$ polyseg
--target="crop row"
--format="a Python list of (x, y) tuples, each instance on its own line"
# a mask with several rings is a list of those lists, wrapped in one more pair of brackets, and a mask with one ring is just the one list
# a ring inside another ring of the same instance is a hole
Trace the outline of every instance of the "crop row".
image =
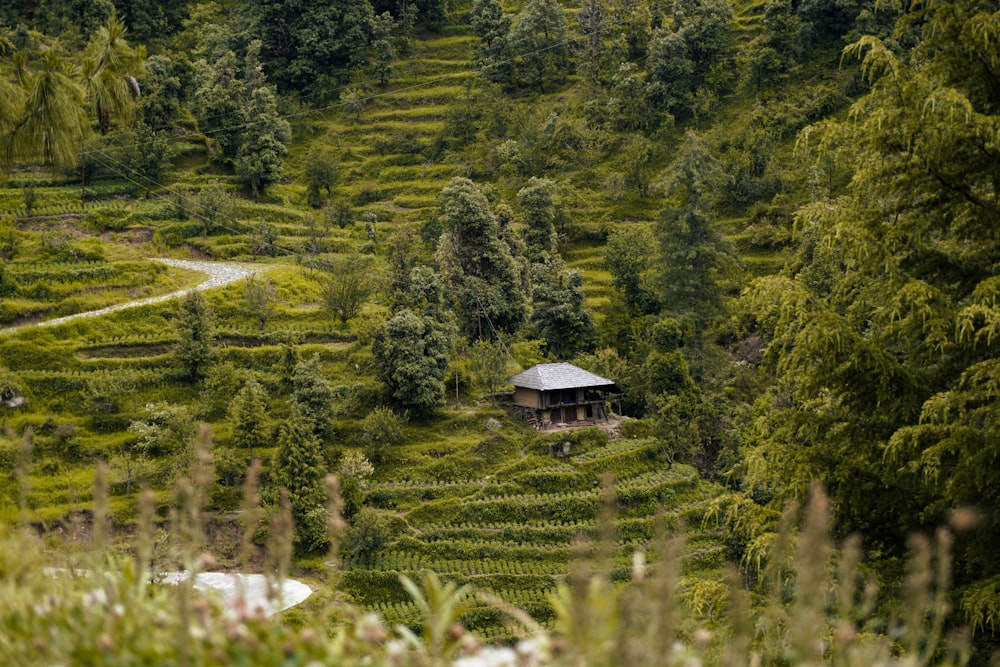
[(639, 439), (621, 438), (602, 446), (575, 456), (570, 457), (571, 462), (579, 464), (591, 462), (600, 459), (624, 453), (636, 451), (644, 449), (650, 445), (649, 439)]
[(559, 543), (540, 545), (521, 545), (497, 540), (467, 539), (437, 540), (425, 541), (411, 537), (404, 537), (396, 545), (394, 551), (416, 553), (427, 557), (453, 559), (457, 558), (468, 559), (509, 558), (524, 560), (547, 561), (565, 561), (568, 554), (564, 543)]
[(508, 559), (470, 559), (460, 558), (444, 559), (407, 551), (390, 551), (380, 555), (372, 562), (345, 561), (344, 566), (347, 571), (361, 569), (388, 572), (420, 572), (426, 570), (431, 570), (441, 575), (471, 577), (487, 575), (501, 575), (551, 577), (563, 575), (567, 563)]
[(108, 281), (121, 276), (128, 271), (149, 270), (149, 264), (134, 262), (106, 263), (102, 262), (90, 262), (77, 264), (61, 263), (55, 264), (34, 263), (30, 264), (9, 264), (10, 273), (18, 283), (24, 284), (42, 281), (46, 281), (63, 283), (78, 282)]
[[(458, 524), (439, 523), (420, 526), (419, 539), (425, 543), (462, 540), (490, 542), (497, 542), (509, 545), (565, 545), (578, 536), (583, 535), (595, 537), (598, 525), (594, 518), (584, 520), (564, 521), (538, 520), (528, 523), (517, 521), (489, 524), (462, 523)], [(624, 518), (620, 517), (614, 521), (615, 532), (619, 542), (628, 544), (647, 543), (655, 537), (657, 516), (645, 516)], [(681, 523), (676, 514), (668, 512), (662, 519), (668, 529), (675, 530)]]
[[(401, 573), (414, 580), (418, 580), (423, 571), (409, 570), (405, 571), (372, 569), (357, 567), (344, 570), (340, 577), (341, 588), (348, 594), (361, 601), (405, 602), (411, 599), (399, 580)], [(551, 588), (557, 579), (550, 574), (540, 575), (491, 574), (466, 576), (451, 571), (444, 577), (459, 584), (469, 583), (481, 590), (497, 591), (504, 590), (539, 590)]]

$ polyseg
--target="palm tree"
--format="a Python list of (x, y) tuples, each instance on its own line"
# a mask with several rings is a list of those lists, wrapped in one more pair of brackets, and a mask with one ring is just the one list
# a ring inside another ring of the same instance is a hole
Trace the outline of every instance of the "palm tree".
[[(8, 149), (10, 135), (20, 115), (21, 108), (24, 98), (24, 91), (16, 84), (16, 67), (13, 61), (9, 63), (0, 61), (0, 140)], [(14, 47), (6, 35), (0, 34), (0, 55), (6, 55), (13, 52)], [(0, 168), (10, 162), (8, 151), (4, 150), (0, 154)]]
[(72, 166), (76, 164), (80, 144), (89, 130), (83, 108), (84, 96), (82, 88), (69, 74), (61, 59), (52, 49), (44, 54), (44, 67), (39, 71), (34, 71), (22, 65), (18, 67), (18, 77), (24, 92), (24, 100), (6, 137), (10, 159), (32, 159), (40, 157), (45, 163)]
[(78, 69), (78, 76), (84, 87), (86, 99), (93, 103), (101, 134), (105, 135), (109, 132), (112, 117), (129, 118), (134, 110), (134, 100), (140, 93), (134, 74), (140, 70), (144, 60), (145, 52), (143, 48), (133, 49), (125, 39), (126, 28), (123, 21), (116, 15), (111, 15), (106, 26), (101, 26), (88, 45), (85, 56)]

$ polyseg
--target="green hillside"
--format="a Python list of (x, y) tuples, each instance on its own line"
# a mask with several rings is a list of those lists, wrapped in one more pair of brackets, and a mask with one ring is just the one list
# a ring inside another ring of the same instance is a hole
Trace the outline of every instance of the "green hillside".
[[(992, 651), (998, 608), (995, 405), (997, 164), (996, 2), (917, 3), (711, 0), (527, 0), (206, 3), (55, 0), (0, 9), (0, 524), (28, 523), (62, 554), (98, 512), (104, 463), (115, 553), (131, 553), (143, 487), (155, 494), (157, 527), (176, 533), (176, 490), (194, 482), (206, 501), (207, 548), (224, 568), (264, 567), (286, 509), (296, 524), (292, 571), (323, 586), (322, 603), (354, 603), (417, 631), (425, 615), (403, 582), (429, 571), (470, 588), (462, 623), (485, 638), (511, 640), (504, 612), (470, 591), (489, 591), (558, 633), (558, 586), (570, 577), (580, 535), (600, 542), (603, 495), (614, 496), (608, 576), (624, 589), (637, 554), (652, 550), (659, 530), (687, 536), (678, 595), (690, 611), (683, 633), (728, 622), (709, 599), (734, 565), (751, 597), (781, 572), (782, 515), (822, 483), (830, 497), (835, 538), (863, 534), (872, 575), (897, 594), (911, 534), (952, 526), (955, 559), (951, 625), (973, 627), (977, 661)], [(506, 377), (546, 361), (568, 361), (616, 382), (624, 420), (610, 427), (540, 433), (506, 410)], [(261, 517), (248, 527), (241, 499), (258, 474)], [(203, 479), (192, 472), (209, 449), (215, 472)], [(179, 553), (155, 552), (153, 568), (178, 565)], [(170, 295), (170, 299), (92, 316), (93, 311)], [(340, 499), (327, 504), (327, 474), (340, 478)], [(183, 294), (209, 276), (221, 286)], [(870, 613), (894, 614), (892, 599)]]

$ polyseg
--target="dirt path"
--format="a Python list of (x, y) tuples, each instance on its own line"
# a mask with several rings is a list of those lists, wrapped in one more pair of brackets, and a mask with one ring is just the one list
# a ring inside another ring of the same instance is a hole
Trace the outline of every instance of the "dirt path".
[(158, 303), (180, 297), (192, 290), (205, 290), (226, 285), (267, 269), (266, 268), (239, 264), (162, 258), (152, 258), (153, 260), (172, 266), (201, 272), (207, 274), (207, 279), (193, 287), (163, 295), (141, 299), (96, 310), (84, 312), (49, 320), (4, 329), (0, 329), (0, 335), (12, 333), (29, 328), (55, 326), (79, 319), (95, 317), (121, 310)]

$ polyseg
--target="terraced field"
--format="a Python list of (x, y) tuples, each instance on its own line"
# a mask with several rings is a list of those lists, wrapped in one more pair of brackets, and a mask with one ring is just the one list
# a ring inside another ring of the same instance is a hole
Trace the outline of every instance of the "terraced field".
[(725, 556), (717, 532), (700, 524), (706, 504), (717, 492), (714, 486), (701, 480), (692, 468), (682, 465), (666, 466), (654, 441), (638, 439), (607, 440), (601, 431), (575, 436), (571, 457), (556, 458), (548, 454), (546, 442), (533, 440), (520, 455), (474, 479), (451, 481), (380, 481), (368, 491), (367, 504), (379, 508), (395, 525), (399, 533), (391, 546), (372, 559), (345, 559), (342, 586), (359, 602), (379, 612), (387, 622), (416, 625), (421, 615), (398, 581), (401, 574), (417, 581), (425, 570), (435, 571), (441, 578), (471, 585), (464, 623), (486, 637), (501, 638), (509, 635), (502, 613), (475, 595), (475, 591), (486, 591), (530, 613), (538, 621), (549, 625), (554, 615), (548, 600), (570, 566), (573, 542), (580, 537), (597, 538), (603, 476), (610, 473), (614, 481), (615, 509), (614, 579), (623, 580), (631, 575), (634, 551), (647, 551), (655, 540), (658, 523), (670, 532), (689, 531), (684, 572), (689, 584), (698, 579), (718, 580)]

